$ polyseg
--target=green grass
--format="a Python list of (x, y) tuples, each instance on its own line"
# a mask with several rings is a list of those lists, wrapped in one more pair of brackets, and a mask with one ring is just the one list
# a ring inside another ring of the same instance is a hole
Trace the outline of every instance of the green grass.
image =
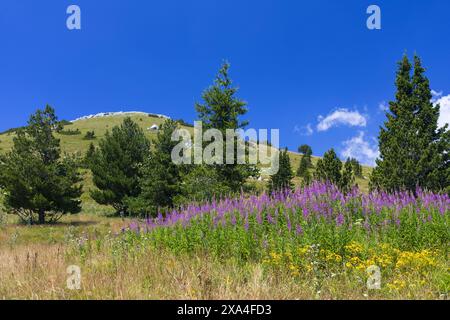
[[(99, 141), (103, 138), (108, 130), (110, 131), (114, 126), (119, 126), (127, 116), (130, 116), (132, 120), (136, 122), (144, 131), (146, 136), (151, 140), (155, 140), (157, 132), (149, 131), (148, 128), (155, 124), (159, 126), (165, 121), (165, 119), (152, 116), (148, 116), (145, 114), (131, 114), (133, 115), (118, 115), (95, 118), (77, 121), (71, 125), (65, 126), (65, 129), (75, 130), (79, 129), (82, 134), (76, 135), (68, 135), (54, 134), (61, 142), (61, 148), (63, 152), (72, 153), (77, 153), (81, 155), (85, 154), (90, 144), (98, 145)], [(14, 133), (5, 133), (0, 135), (0, 153), (4, 153), (11, 149), (13, 142)], [(371, 167), (363, 166), (363, 178), (356, 178), (356, 182), (363, 191), (368, 191), (368, 185), (369, 179), (372, 169)], [(291, 165), (294, 172), (297, 170), (302, 156), (298, 153), (290, 152)], [(88, 172), (84, 172), (84, 178), (85, 192), (93, 187), (91, 176)], [(85, 193), (82, 198), (83, 202), (87, 208), (97, 209), (90, 199), (88, 193)], [(86, 132), (94, 130), (96, 139), (92, 140), (84, 140)], [(261, 182), (256, 182), (259, 191), (265, 188), (266, 181)], [(301, 182), (301, 178), (294, 178), (295, 186), (299, 186)], [(312, 161), (314, 165), (318, 162), (319, 157), (313, 157)], [(193, 134), (193, 127), (181, 127), (188, 130)], [(98, 209), (104, 211), (104, 207)], [(266, 179), (269, 177), (263, 177)]]

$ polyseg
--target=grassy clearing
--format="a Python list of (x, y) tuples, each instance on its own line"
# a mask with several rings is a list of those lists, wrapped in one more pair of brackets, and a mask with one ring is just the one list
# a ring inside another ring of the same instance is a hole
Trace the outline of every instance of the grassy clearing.
[[(192, 215), (188, 224), (173, 219), (175, 215), (151, 223), (153, 232), (148, 232), (149, 222), (108, 217), (98, 212), (64, 217), (59, 225), (25, 226), (9, 217), (7, 223), (0, 227), (0, 299), (446, 299), (450, 290), (449, 237), (447, 200), (423, 196), (428, 202), (399, 197), (402, 206), (398, 212), (390, 202), (375, 208), (367, 205), (373, 212), (369, 221), (373, 228), (369, 234), (360, 220), (363, 210), (349, 214), (346, 208), (363, 208), (352, 201), (346, 201), (347, 206), (340, 206), (345, 219), (341, 224), (336, 221), (338, 211), (329, 218), (319, 220), (323, 207), (319, 207), (308, 221), (303, 214), (303, 207), (313, 208), (313, 203), (326, 203), (335, 208), (339, 202), (309, 195), (304, 207), (302, 198), (298, 195), (295, 202), (282, 199), (261, 206), (255, 203), (254, 208), (260, 208), (262, 222), (258, 223), (258, 212), (250, 213), (248, 226), (239, 217), (242, 211), (245, 219), (246, 208), (242, 206), (240, 212), (233, 210), (233, 205), (225, 203), (225, 207), (204, 208), (204, 220)], [(67, 290), (66, 283), (68, 276), (66, 270), (69, 265), (79, 265), (82, 273), (82, 290)], [(381, 290), (368, 290), (366, 283), (368, 279), (367, 267), (374, 264), (381, 267)], [(398, 214), (401, 228), (394, 222), (383, 227), (383, 221)], [(222, 220), (215, 219), (222, 208), (226, 208)], [(302, 225), (302, 235), (296, 233), (297, 225)], [(290, 217), (291, 227), (289, 231), (286, 217)], [(234, 213), (237, 219), (235, 223), (230, 222)], [(269, 213), (276, 222), (269, 223)], [(279, 218), (274, 214), (278, 208)]]
[[(78, 135), (68, 135), (54, 134), (61, 142), (61, 148), (63, 152), (84, 155), (88, 149), (90, 143), (97, 145), (100, 139), (103, 138), (107, 131), (121, 124), (126, 116), (122, 115), (109, 116), (76, 121), (71, 125), (64, 127), (74, 131), (78, 129), (81, 133)], [(151, 140), (155, 140), (156, 133), (147, 129), (154, 124), (160, 126), (164, 121), (164, 119), (146, 116), (145, 114), (130, 115), (132, 120), (136, 122), (144, 131), (147, 137)], [(368, 191), (368, 184), (371, 171), (371, 167), (363, 166), (363, 177), (357, 177), (356, 182), (363, 191)], [(14, 133), (6, 133), (0, 135), (0, 152), (5, 152), (11, 149)], [(290, 152), (291, 165), (293, 170), (297, 170), (301, 159), (301, 155), (294, 152)], [(85, 140), (84, 137), (87, 131), (94, 131), (96, 136), (95, 140)], [(86, 173), (84, 183), (87, 187), (92, 186), (91, 178), (89, 173)], [(254, 181), (258, 190), (263, 190), (267, 182)], [(294, 184), (299, 187), (301, 183), (301, 178), (294, 178)], [(311, 161), (315, 165), (319, 158), (314, 156)], [(182, 127), (193, 133), (193, 128), (189, 127)], [(85, 195), (83, 199), (89, 201), (88, 195)]]

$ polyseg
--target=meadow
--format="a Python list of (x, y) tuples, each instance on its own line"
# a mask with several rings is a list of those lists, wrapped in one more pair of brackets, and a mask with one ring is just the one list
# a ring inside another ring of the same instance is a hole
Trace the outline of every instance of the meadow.
[[(255, 186), (255, 193), (217, 200), (209, 203), (194, 203), (169, 212), (162, 212), (155, 218), (144, 220), (117, 217), (111, 207), (98, 205), (88, 195), (93, 186), (90, 170), (82, 169), (83, 181), (82, 210), (81, 214), (64, 216), (57, 224), (28, 225), (0, 210), (0, 299), (447, 299), (450, 285), (448, 244), (450, 240), (449, 223), (450, 201), (449, 196), (417, 190), (416, 195), (405, 193), (368, 193), (368, 177), (372, 168), (363, 167), (363, 176), (356, 179), (358, 187), (346, 195), (330, 184), (315, 183), (303, 188), (298, 177), (293, 180), (297, 190), (270, 195), (260, 192), (266, 188), (266, 179), (251, 181)], [(76, 121), (64, 129), (78, 134), (54, 134), (61, 139), (62, 152), (84, 154), (91, 142), (97, 144), (109, 129), (123, 121), (124, 115)], [(147, 128), (164, 120), (136, 113), (132, 117), (145, 131), (147, 137), (154, 139), (156, 134)], [(66, 269), (74, 264), (81, 269), (81, 286), (79, 290), (70, 290), (66, 284), (70, 276)], [(14, 131), (0, 135), (0, 153), (10, 149)], [(292, 169), (298, 167), (301, 156), (290, 152)], [(85, 140), (83, 135), (93, 130), (97, 139)], [(312, 162), (316, 163), (319, 158), (313, 157)]]
[[(142, 220), (125, 219), (85, 214), (67, 217), (59, 224), (51, 226), (22, 226), (12, 223), (4, 224), (1, 229), (0, 262), (0, 298), (52, 299), (321, 299), (447, 299), (450, 286), (448, 245), (450, 240), (449, 225), (450, 200), (448, 196), (419, 191), (416, 198), (410, 194), (363, 193), (356, 189), (346, 196), (332, 185), (315, 183), (311, 186), (273, 195), (247, 196), (187, 206), (152, 219)], [(82, 272), (82, 290), (69, 290), (66, 286), (68, 275), (66, 271), (68, 265), (79, 265)], [(380, 270), (380, 289), (369, 289), (367, 284), (375, 274), (371, 274), (375, 265)]]

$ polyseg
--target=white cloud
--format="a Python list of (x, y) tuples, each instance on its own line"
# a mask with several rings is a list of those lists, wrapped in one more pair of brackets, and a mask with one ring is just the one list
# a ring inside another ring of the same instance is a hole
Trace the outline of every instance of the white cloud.
[(360, 131), (358, 135), (342, 143), (344, 148), (341, 153), (343, 158), (356, 158), (360, 163), (373, 166), (375, 165), (375, 161), (379, 156), (379, 151), (377, 145), (376, 139), (372, 139), (372, 142), (365, 140), (365, 136), (364, 132)]
[(446, 96), (441, 97), (435, 101), (435, 104), (439, 104), (440, 106), (440, 116), (438, 122), (439, 127), (442, 127), (446, 125), (444, 124), (450, 124), (450, 94)]
[(311, 124), (309, 122), (306, 126), (300, 127), (296, 125), (294, 128), (294, 132), (299, 133), (304, 136), (311, 136), (314, 132), (314, 131)]
[(357, 111), (350, 111), (344, 108), (342, 108), (330, 113), (327, 117), (319, 116), (319, 122), (317, 126), (317, 131), (326, 131), (332, 127), (341, 125), (354, 126), (364, 127), (367, 125), (367, 121), (365, 117)]

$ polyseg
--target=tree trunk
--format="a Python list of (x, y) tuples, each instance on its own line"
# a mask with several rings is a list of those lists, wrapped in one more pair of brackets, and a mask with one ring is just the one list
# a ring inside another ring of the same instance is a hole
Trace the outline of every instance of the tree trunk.
[(39, 224), (45, 224), (45, 211), (43, 210), (39, 210), (39, 214), (38, 212), (39, 218)]

